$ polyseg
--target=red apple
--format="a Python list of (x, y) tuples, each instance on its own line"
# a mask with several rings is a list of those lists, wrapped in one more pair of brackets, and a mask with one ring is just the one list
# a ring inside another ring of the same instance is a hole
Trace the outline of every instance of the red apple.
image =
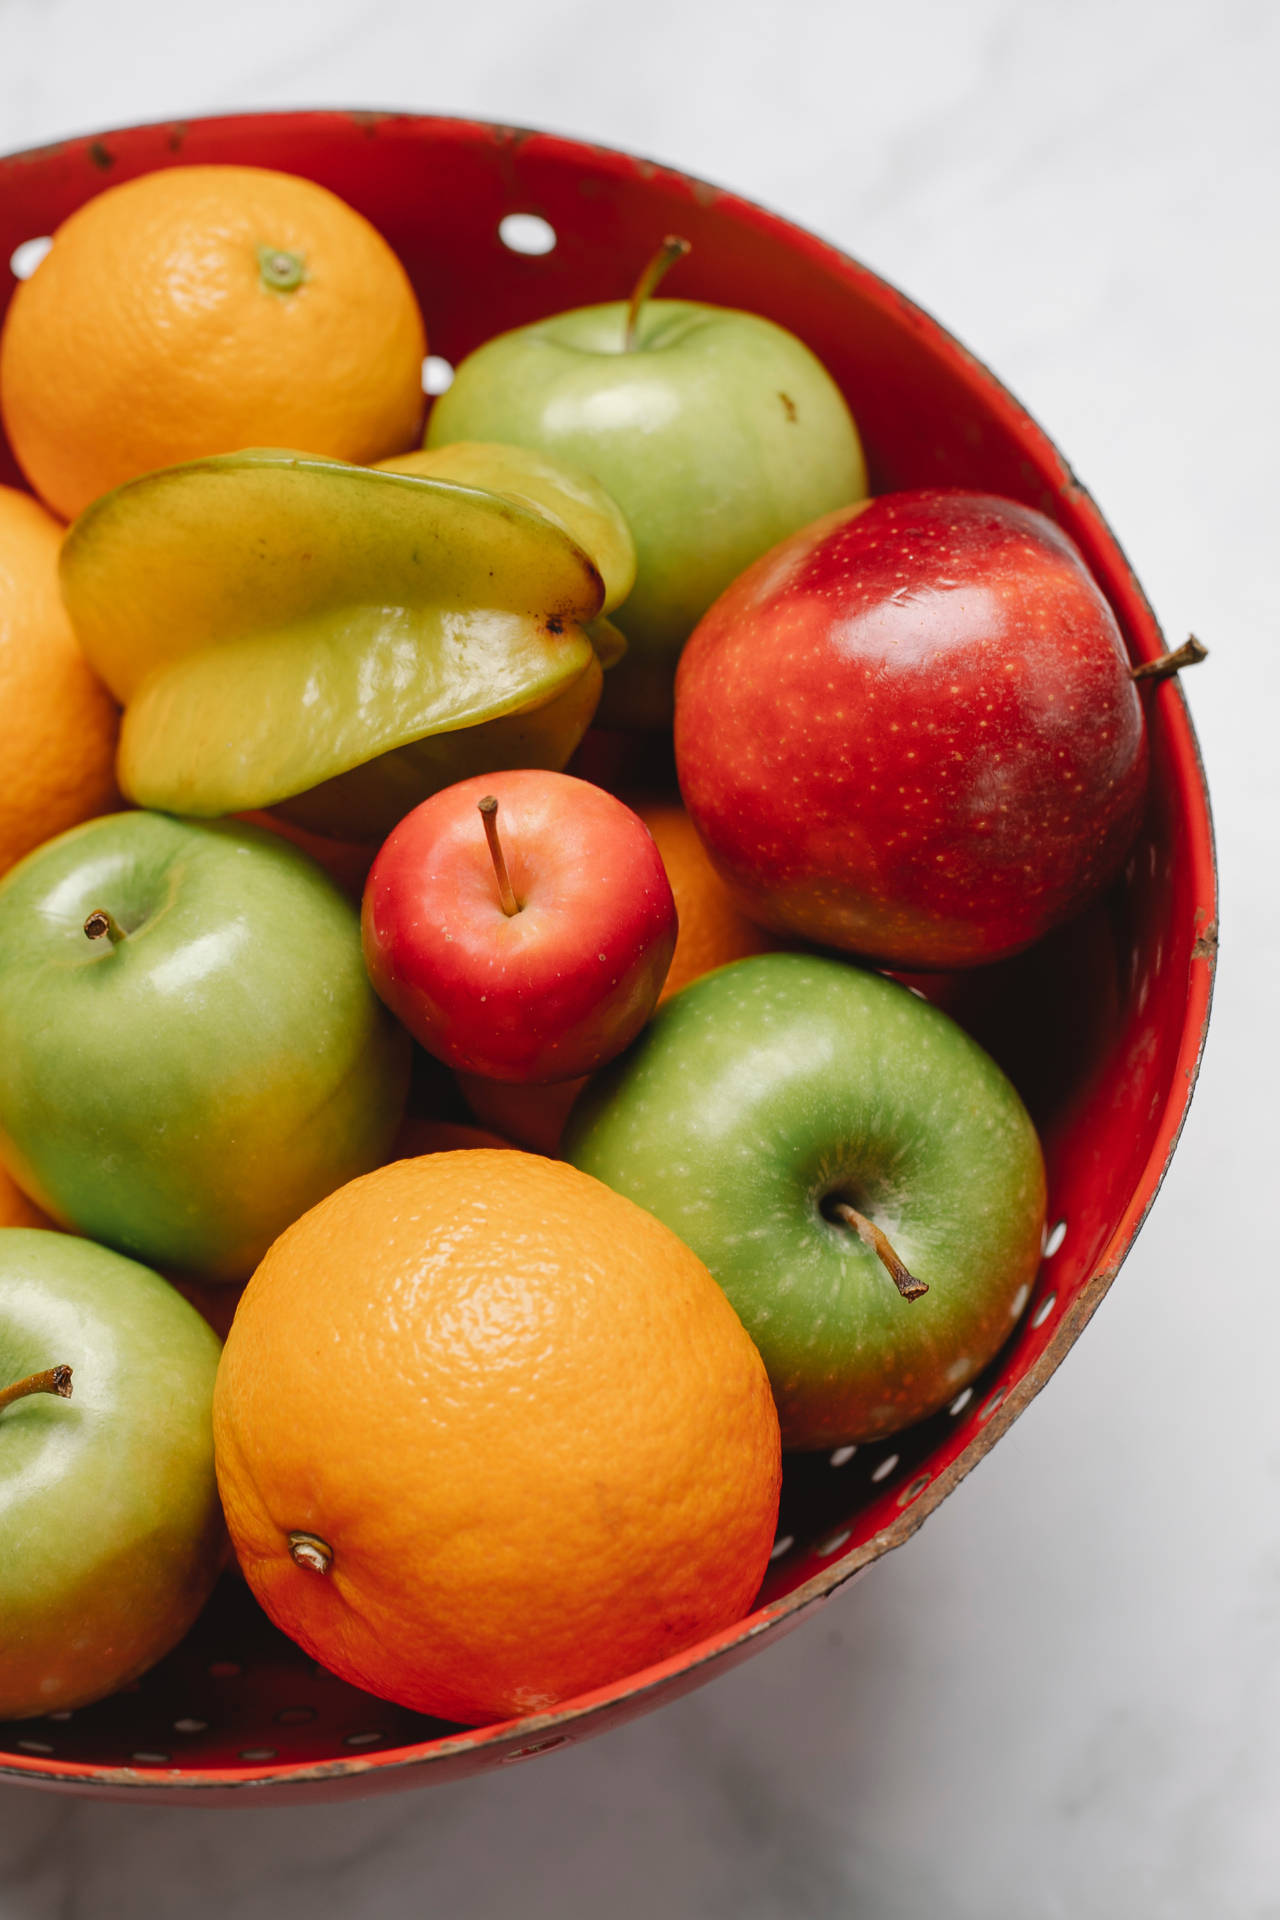
[(377, 992), (421, 1044), (456, 1070), (505, 1081), (552, 1082), (588, 1073), (623, 1049), (640, 1031), (656, 1003), (674, 948), (678, 921), (671, 890), (653, 838), (636, 814), (604, 790), (565, 774), (521, 769), (460, 781), (430, 798), (402, 820), (379, 851), (366, 884), (363, 909), (364, 955)]
[(897, 966), (952, 969), (1015, 953), (1070, 916), (1118, 872), (1139, 826), (1148, 769), (1143, 714), (1116, 619), (1070, 540), (1042, 514), (1008, 501), (960, 490), (899, 492), (825, 517), (782, 543), (740, 575), (704, 616), (680, 660), (675, 735), (677, 770), (686, 805), (713, 861), (745, 911), (763, 925)]

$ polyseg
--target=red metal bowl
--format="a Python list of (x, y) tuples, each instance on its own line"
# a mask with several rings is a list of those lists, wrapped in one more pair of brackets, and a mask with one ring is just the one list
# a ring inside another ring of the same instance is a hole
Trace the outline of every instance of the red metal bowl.
[[(335, 1681), (269, 1626), (239, 1582), (229, 1577), (184, 1645), (133, 1688), (72, 1715), (0, 1726), (0, 1777), (107, 1797), (250, 1805), (349, 1795), (455, 1778), (581, 1740), (687, 1691), (787, 1631), (874, 1559), (906, 1540), (1045, 1384), (1109, 1287), (1158, 1189), (1186, 1114), (1207, 1023), (1216, 944), (1216, 893), (1209, 800), (1181, 687), (1168, 681), (1148, 693), (1154, 767), (1146, 829), (1120, 881), (1093, 911), (1019, 959), (951, 981), (945, 1003), (1003, 1062), (1027, 1100), (1046, 1144), (1052, 1228), (1035, 1288), (1015, 1335), (985, 1374), (944, 1413), (892, 1441), (788, 1461), (777, 1549), (755, 1611), (735, 1626), (666, 1663), (532, 1719), (462, 1731), (385, 1704)], [(454, 361), (493, 333), (565, 307), (622, 296), (661, 235), (677, 230), (693, 242), (679, 294), (758, 311), (797, 332), (843, 386), (865, 435), (875, 489), (947, 482), (979, 486), (1043, 509), (1075, 538), (1112, 603), (1135, 661), (1165, 651), (1158, 625), (1103, 517), (1043, 433), (982, 365), (896, 290), (830, 246), (731, 194), (644, 160), (523, 129), (399, 114), (320, 112), (248, 116), (142, 127), (0, 160), (0, 263), (107, 185), (159, 168), (197, 162), (252, 163), (320, 180), (365, 213), (398, 251), (419, 291), (435, 353)], [(538, 214), (555, 230), (553, 250), (530, 256), (505, 245), (498, 226), (509, 213)], [(20, 480), (0, 447), (0, 479)], [(0, 266), (0, 302), (13, 283)]]

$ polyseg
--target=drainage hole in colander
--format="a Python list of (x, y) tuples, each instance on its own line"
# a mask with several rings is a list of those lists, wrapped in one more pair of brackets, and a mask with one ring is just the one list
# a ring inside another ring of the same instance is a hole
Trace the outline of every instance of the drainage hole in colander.
[(948, 1410), (951, 1416), (958, 1416), (968, 1406), (973, 1396), (973, 1387), (965, 1387), (950, 1404)]
[(47, 235), (29, 239), (19, 244), (11, 254), (9, 264), (15, 278), (22, 281), (31, 277), (53, 246), (53, 239)]
[(444, 357), (432, 354), (424, 359), (422, 367), (422, 385), (424, 392), (430, 396), (439, 396), (448, 390), (454, 379), (454, 368), (452, 363)]
[(52, 1755), (55, 1751), (54, 1745), (46, 1742), (24, 1738), (16, 1742), (17, 1747), (26, 1752), (38, 1755)]
[(930, 1475), (924, 1474), (914, 1478), (900, 1493), (897, 1500), (898, 1507), (903, 1508), (912, 1503), (924, 1490), (929, 1485)]
[(825, 1538), (816, 1545), (815, 1552), (820, 1557), (829, 1557), (839, 1551), (851, 1538), (851, 1529), (841, 1529)]
[(870, 1478), (875, 1483), (881, 1483), (890, 1476), (899, 1464), (900, 1456), (896, 1453), (891, 1453), (880, 1460), (871, 1472)]
[(350, 1747), (364, 1747), (373, 1745), (384, 1741), (387, 1737), (382, 1731), (374, 1730), (367, 1730), (353, 1733), (345, 1737), (344, 1744)]
[(498, 232), (502, 243), (511, 251), (528, 256), (546, 255), (556, 247), (557, 239), (555, 229), (539, 215), (524, 213), (511, 213), (499, 222)]
[(1056, 1293), (1051, 1291), (1039, 1305), (1030, 1320), (1031, 1329), (1039, 1329), (1049, 1317), (1055, 1307), (1057, 1298)]
[(174, 1721), (173, 1726), (174, 1731), (186, 1735), (194, 1735), (207, 1731), (209, 1723), (205, 1720), (192, 1716), (185, 1716)]
[(830, 1456), (830, 1465), (834, 1468), (840, 1468), (847, 1464), (855, 1455), (857, 1451), (856, 1445), (848, 1444), (836, 1448)]
[(307, 1724), (316, 1718), (315, 1709), (303, 1706), (282, 1709), (275, 1715), (275, 1719), (278, 1724), (289, 1726)]
[(783, 1558), (795, 1545), (794, 1535), (784, 1534), (776, 1539), (769, 1558), (771, 1562), (777, 1561)]
[(1067, 1221), (1062, 1217), (1046, 1234), (1043, 1245), (1043, 1257), (1047, 1259), (1053, 1257), (1060, 1249), (1064, 1241), (1067, 1230)]
[(277, 1750), (271, 1747), (260, 1747), (241, 1750), (240, 1758), (246, 1762), (255, 1763), (269, 1762), (277, 1757)]
[(171, 1755), (165, 1752), (146, 1750), (139, 1750), (132, 1753), (131, 1758), (134, 1762), (143, 1765), (171, 1765)]
[(983, 1404), (977, 1416), (980, 1422), (988, 1420), (995, 1411), (1002, 1404), (1007, 1390), (1001, 1386)]

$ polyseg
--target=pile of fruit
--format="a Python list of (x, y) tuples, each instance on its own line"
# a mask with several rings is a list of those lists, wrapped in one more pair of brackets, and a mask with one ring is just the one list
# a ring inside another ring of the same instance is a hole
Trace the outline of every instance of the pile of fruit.
[(472, 1725), (544, 1708), (679, 1653), (749, 1610), (774, 1543), (783, 1450), (838, 1447), (896, 1432), (946, 1405), (1011, 1336), (1029, 1297), (1044, 1233), (1044, 1159), (1026, 1108), (997, 1064), (928, 997), (928, 975), (1014, 955), (1081, 910), (1119, 871), (1140, 825), (1148, 772), (1143, 700), (1110, 607), (1064, 533), (1017, 502), (943, 488), (870, 497), (859, 431), (837, 386), (800, 340), (762, 317), (656, 295), (686, 243), (664, 239), (625, 300), (550, 317), (479, 346), (423, 419), (424, 319), (400, 262), (362, 216), (310, 181), (251, 168), (178, 167), (107, 190), (73, 215), (12, 300), (0, 338), (0, 413), (30, 491), (0, 488), (0, 678), (7, 722), (0, 796), (0, 1719), (72, 1709), (132, 1681), (187, 1632), (231, 1552), (267, 1614), (327, 1668), (391, 1701)]

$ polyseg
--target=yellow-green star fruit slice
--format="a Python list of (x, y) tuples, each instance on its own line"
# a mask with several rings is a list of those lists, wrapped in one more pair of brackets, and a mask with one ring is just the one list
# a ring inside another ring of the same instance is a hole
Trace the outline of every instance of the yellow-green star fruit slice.
[[(62, 590), (82, 649), (124, 707), (118, 775), (124, 793), (144, 806), (205, 817), (288, 803), (315, 826), (344, 835), (356, 830), (344, 786), (314, 792), (359, 770), (360, 832), (384, 832), (417, 798), (487, 764), (484, 742), (467, 736), (498, 726), (496, 767), (518, 733), (525, 764), (565, 765), (590, 718), (603, 681), (588, 627), (605, 604), (602, 573), (580, 544), (546, 513), (493, 491), (437, 478), (377, 471), (271, 449), (210, 458), (141, 477), (94, 502), (70, 528), (62, 551)], [(421, 757), (425, 785), (410, 793), (406, 765), (375, 765), (430, 738), (435, 751)]]
[(454, 731), (428, 735), (336, 776), (272, 809), (313, 832), (352, 841), (384, 838), (403, 817), (428, 796), (469, 776), (516, 768), (562, 769), (593, 719), (602, 693), (603, 669), (594, 651), (586, 670), (548, 703)]
[(378, 463), (379, 470), (403, 472), (487, 489), (548, 515), (591, 555), (604, 579), (605, 595), (601, 615), (589, 624), (593, 642), (606, 670), (617, 662), (627, 647), (623, 635), (605, 616), (626, 599), (635, 584), (637, 555), (630, 527), (613, 497), (586, 470), (532, 449), (495, 442), (461, 441), (434, 448), (425, 448)]
[[(596, 712), (601, 692), (598, 674), (590, 670), (551, 703), (453, 734), (430, 735), (337, 777), (275, 808), (302, 826), (356, 840), (381, 836), (426, 795), (470, 775), (510, 768), (563, 766), (562, 740), (580, 738)], [(405, 473), (484, 489), (545, 514), (590, 554), (603, 578), (605, 612), (626, 598), (635, 582), (636, 550), (628, 524), (611, 496), (585, 471), (539, 452), (498, 443), (460, 442), (436, 450), (421, 449), (378, 463), (376, 470)], [(603, 612), (585, 625), (603, 671), (614, 665), (626, 649), (624, 637)]]

